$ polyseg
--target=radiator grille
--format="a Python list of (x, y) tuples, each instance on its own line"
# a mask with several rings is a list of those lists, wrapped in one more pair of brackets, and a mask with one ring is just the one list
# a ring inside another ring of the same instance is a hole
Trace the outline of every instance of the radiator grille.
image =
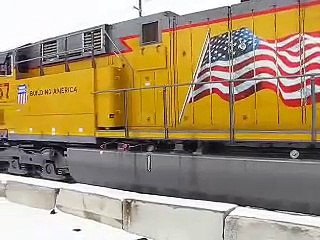
[(57, 58), (58, 50), (57, 41), (56, 40), (52, 41), (46, 42), (42, 44), (42, 51), (43, 61), (47, 61), (52, 60)]
[(85, 32), (84, 33), (83, 39), (84, 43), (84, 51), (86, 52), (90, 52), (92, 49), (93, 46), (94, 50), (101, 50), (103, 46), (102, 41), (102, 29), (96, 29), (91, 31)]

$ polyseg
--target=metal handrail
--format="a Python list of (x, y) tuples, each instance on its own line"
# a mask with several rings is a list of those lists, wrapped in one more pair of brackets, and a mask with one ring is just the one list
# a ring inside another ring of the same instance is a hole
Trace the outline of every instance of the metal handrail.
[[(162, 89), (163, 97), (163, 124), (164, 138), (167, 139), (169, 138), (168, 110), (167, 96), (167, 92), (168, 88), (180, 87), (184, 87), (200, 85), (210, 84), (214, 82), (203, 82), (205, 83), (174, 84), (170, 85), (154, 86), (139, 88), (135, 88), (117, 89), (95, 92), (95, 94), (112, 93), (120, 92), (124, 94), (124, 125), (125, 137), (128, 138), (130, 134), (129, 133), (129, 120), (128, 97), (128, 93), (131, 91), (137, 91), (154, 89)], [(317, 140), (317, 112), (316, 99), (315, 78), (320, 76), (320, 72), (319, 74), (315, 74), (293, 75), (289, 76), (267, 77), (256, 78), (244, 79), (240, 79), (228, 81), (227, 82), (233, 83), (246, 81), (269, 80), (274, 79), (278, 81), (283, 78), (290, 78), (311, 77), (311, 92), (312, 116), (312, 125), (310, 133), (311, 137), (311, 142), (316, 144)], [(230, 124), (230, 141), (232, 144), (235, 140), (235, 128), (234, 124)], [(230, 116), (234, 116), (234, 108), (229, 108)], [(216, 81), (213, 83), (221, 83), (226, 81)], [(233, 99), (234, 94), (235, 93), (231, 93)], [(233, 105), (234, 103), (229, 102)], [(233, 111), (233, 114), (230, 112)]]
[[(59, 51), (59, 48), (57, 53), (44, 56), (42, 53), (41, 56), (40, 56), (19, 61), (16, 61), (16, 59), (14, 59), (14, 65), (22, 63), (29, 62), (37, 60), (39, 60), (43, 61), (44, 58), (50, 58), (57, 57), (60, 55), (67, 54), (65, 55), (71, 54), (75, 52), (81, 51), (82, 52), (86, 50), (98, 51), (103, 50), (103, 46), (102, 46), (98, 49), (94, 49), (94, 45), (92, 42), (92, 46), (85, 47), (83, 46), (80, 48), (71, 49), (66, 51)], [(12, 51), (15, 56), (16, 56), (16, 54), (19, 50), (29, 48), (34, 46), (41, 45), (51, 40), (51, 39), (46, 39), (48, 40), (43, 40), (38, 42), (23, 46), (16, 48)], [(73, 36), (81, 35), (85, 32), (84, 31), (80, 32), (79, 32), (67, 34), (59, 37), (52, 38), (53, 41), (54, 40), (67, 39)], [(105, 34), (102, 27), (100, 27), (101, 31), (102, 31), (102, 35), (106, 35)], [(97, 28), (90, 30), (92, 34)]]
[[(57, 52), (56, 54), (52, 54), (43, 56), (40, 56), (24, 60), (19, 61), (15, 61), (16, 65), (17, 64), (33, 61), (40, 59), (48, 58), (52, 57), (56, 57), (60, 55), (73, 53), (74, 52), (90, 49), (88, 50), (92, 50), (92, 49), (91, 45), (90, 47), (85, 47), (74, 49), (73, 49), (66, 51)], [(100, 48), (99, 50), (100, 50), (104, 48)], [(98, 51), (98, 50), (94, 50), (97, 51)]]
[[(81, 51), (82, 52), (86, 50), (91, 50), (92, 54), (95, 51), (99, 51), (103, 50), (103, 46), (102, 46), (98, 49), (94, 49), (94, 45), (92, 42), (92, 46), (84, 47), (84, 46), (80, 48), (72, 49), (65, 51), (58, 51), (57, 53), (46, 55), (45, 56), (41, 54), (41, 56), (36, 57), (23, 60), (17, 62), (15, 58), (14, 61), (14, 65), (22, 63), (29, 62), (37, 60), (39, 60), (43, 61), (44, 58), (48, 58), (59, 57), (59, 55), (66, 55), (71, 54), (75, 52)], [(102, 28), (102, 35), (107, 37), (116, 50), (112, 52), (119, 58), (121, 57), (128, 65), (130, 68), (133, 74), (134, 74), (134, 69), (129, 61), (124, 56), (119, 48), (109, 35), (108, 32), (104, 32)], [(45, 40), (36, 43), (14, 49), (13, 52), (15, 55), (18, 50), (38, 45), (45, 43), (50, 40)], [(83, 34), (83, 32), (79, 33), (76, 33), (54, 38), (56, 40), (63, 39), (68, 40), (69, 37)], [(90, 32), (92, 33), (95, 31), (93, 30)], [(42, 65), (41, 63), (41, 67), (42, 69)]]

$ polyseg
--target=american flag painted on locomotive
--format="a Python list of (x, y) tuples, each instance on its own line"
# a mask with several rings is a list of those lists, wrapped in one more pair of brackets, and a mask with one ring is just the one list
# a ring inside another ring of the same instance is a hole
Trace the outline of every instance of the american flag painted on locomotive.
[[(312, 33), (301, 35), (294, 35), (275, 41), (270, 41), (264, 40), (256, 36), (248, 28), (242, 28), (231, 33), (232, 41), (230, 41), (228, 32), (221, 35), (212, 37), (208, 39), (201, 56), (200, 62), (192, 83), (199, 83), (210, 82), (207, 84), (193, 86), (187, 97), (187, 102), (194, 102), (199, 100), (208, 95), (217, 94), (223, 99), (229, 101), (229, 79), (240, 80), (234, 83), (234, 96), (236, 101), (246, 98), (254, 93), (263, 89), (269, 89), (277, 92), (282, 100), (287, 106), (296, 107), (301, 106), (302, 99), (306, 99), (310, 104), (311, 86), (310, 77), (285, 78), (275, 79), (248, 81), (242, 81), (240, 79), (261, 78), (269, 78), (279, 76), (293, 76), (305, 74), (320, 74), (320, 33)], [(320, 93), (320, 86), (319, 79), (316, 79), (316, 93)], [(230, 42), (232, 42), (233, 47), (231, 52), (228, 47)]]
[(18, 97), (17, 95), (18, 100), (18, 104), (26, 104), (28, 99), (28, 96), (27, 87), (24, 83), (23, 85), (19, 85), (18, 88)]

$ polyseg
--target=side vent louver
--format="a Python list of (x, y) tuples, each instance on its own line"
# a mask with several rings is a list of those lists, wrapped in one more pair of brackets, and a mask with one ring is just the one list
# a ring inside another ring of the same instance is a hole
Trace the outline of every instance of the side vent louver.
[(42, 47), (42, 53), (44, 63), (46, 61), (48, 61), (53, 60), (57, 58), (58, 50), (57, 41), (56, 40), (52, 41), (46, 42), (41, 45)]
[[(102, 29), (95, 29), (95, 30), (84, 32), (83, 39), (84, 43), (83, 41), (84, 52), (90, 52), (92, 49), (92, 45), (95, 51), (96, 50), (101, 50), (103, 46), (102, 37)], [(93, 37), (92, 35), (93, 33)]]

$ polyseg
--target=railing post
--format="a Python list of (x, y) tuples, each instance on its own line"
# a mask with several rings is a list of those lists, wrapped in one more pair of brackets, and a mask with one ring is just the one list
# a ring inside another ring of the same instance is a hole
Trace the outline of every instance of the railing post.
[(169, 138), (168, 137), (168, 125), (167, 108), (167, 87), (164, 87), (163, 90), (163, 103), (164, 115), (163, 113), (164, 121), (164, 131), (165, 139)]
[(43, 61), (44, 55), (43, 50), (43, 46), (41, 43), (41, 51), (40, 66), (40, 76), (43, 76), (44, 75), (43, 66)]
[(16, 80), (18, 80), (18, 74), (19, 74), (17, 61), (16, 57), (17, 59), (17, 50), (15, 50), (17, 49), (13, 50), (13, 53), (12, 56), (13, 57), (12, 61), (13, 59), (12, 63), (12, 67), (13, 75), (14, 75)]
[(95, 55), (94, 39), (94, 31), (91, 31), (91, 45), (92, 43), (91, 48), (91, 54), (92, 64), (92, 68), (96, 68)]
[(234, 81), (232, 80), (230, 80), (229, 85), (229, 102), (230, 102), (229, 106), (230, 124), (230, 143), (234, 143), (235, 137), (235, 120), (234, 103), (235, 102), (234, 95)]
[(314, 144), (317, 140), (317, 127), (316, 129), (317, 123), (317, 104), (316, 95), (315, 82), (315, 78), (313, 77), (311, 77), (311, 92), (312, 110), (312, 131), (311, 133), (312, 137), (312, 141)]
[(125, 129), (125, 137), (128, 138), (129, 136), (129, 128), (128, 124), (129, 126), (128, 119), (129, 119), (128, 114), (129, 116), (128, 111), (128, 91), (126, 90), (123, 91), (124, 95), (124, 119), (125, 123), (124, 121)]
[(68, 51), (68, 36), (66, 36), (65, 39), (65, 49), (64, 47), (65, 54), (64, 52), (65, 56), (65, 72), (70, 72), (70, 70), (68, 60), (69, 56)]

